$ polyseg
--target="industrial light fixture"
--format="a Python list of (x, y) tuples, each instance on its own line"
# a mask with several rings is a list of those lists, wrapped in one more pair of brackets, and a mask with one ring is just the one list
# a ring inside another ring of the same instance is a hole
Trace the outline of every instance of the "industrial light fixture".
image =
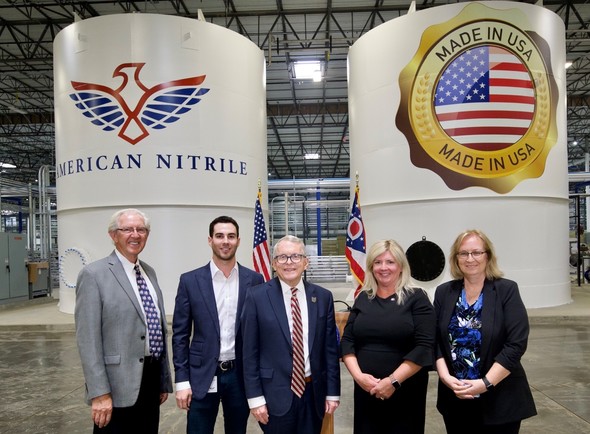
[(318, 160), (320, 157), (318, 153), (307, 153), (304, 155), (304, 159), (309, 160)]
[(311, 79), (315, 82), (318, 82), (322, 80), (322, 67), (321, 62), (316, 60), (317, 61), (295, 61), (293, 64), (293, 70), (294, 78), (303, 80), (306, 79)]
[(16, 168), (16, 165), (9, 163), (0, 162), (0, 168), (5, 169), (3, 168), (7, 168), (11, 169)]
[(566, 61), (565, 64), (565, 69), (567, 69), (572, 66), (573, 62), (571, 61)]

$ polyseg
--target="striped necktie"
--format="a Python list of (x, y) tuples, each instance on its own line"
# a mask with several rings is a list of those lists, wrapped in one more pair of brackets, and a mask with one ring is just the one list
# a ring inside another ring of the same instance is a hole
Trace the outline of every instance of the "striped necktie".
[(292, 295), (291, 298), (292, 324), (293, 322), (292, 332), (293, 354), (293, 367), (291, 385), (291, 389), (298, 397), (302, 397), (305, 387), (305, 373), (304, 356), (303, 331), (301, 311), (297, 296), (297, 288), (291, 288)]

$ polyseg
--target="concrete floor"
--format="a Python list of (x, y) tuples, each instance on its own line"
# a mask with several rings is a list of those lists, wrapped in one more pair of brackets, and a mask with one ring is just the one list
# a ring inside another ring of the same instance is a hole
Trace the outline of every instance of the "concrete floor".
[[(43, 298), (12, 306), (0, 305), (0, 432), (13, 434), (28, 433), (63, 433), (71, 434), (91, 432), (90, 410), (83, 402), (84, 382), (75, 341), (73, 316), (59, 312), (55, 299)], [(529, 310), (531, 329), (528, 349), (523, 359), (539, 414), (523, 422), (521, 433), (528, 434), (557, 433), (578, 434), (590, 432), (590, 285), (572, 286), (573, 303), (564, 306)], [(352, 434), (352, 380), (342, 364), (342, 401), (335, 417), (335, 434)], [(185, 433), (185, 414), (176, 408), (173, 396), (162, 407), (160, 433)], [(435, 407), (436, 374), (431, 373), (427, 407), (426, 434), (445, 433), (443, 422)], [(344, 299), (350, 288), (326, 284), (334, 293), (336, 299)], [(261, 433), (258, 427), (251, 419), (248, 433)], [(215, 433), (223, 433), (222, 424), (218, 423)]]

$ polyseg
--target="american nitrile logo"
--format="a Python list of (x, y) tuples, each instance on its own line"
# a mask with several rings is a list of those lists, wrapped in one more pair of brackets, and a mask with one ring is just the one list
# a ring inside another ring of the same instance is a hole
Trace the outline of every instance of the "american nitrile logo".
[(140, 79), (139, 75), (146, 63), (125, 63), (116, 67), (113, 74), (114, 78), (121, 77), (122, 83), (115, 89), (101, 84), (72, 81), (72, 86), (75, 92), (69, 95), (75, 105), (90, 122), (105, 131), (118, 131), (118, 136), (134, 146), (150, 134), (149, 130), (160, 130), (179, 120), (182, 116), (193, 108), (210, 89), (199, 87), (205, 80), (205, 75), (174, 80), (158, 84), (150, 88), (146, 87)]

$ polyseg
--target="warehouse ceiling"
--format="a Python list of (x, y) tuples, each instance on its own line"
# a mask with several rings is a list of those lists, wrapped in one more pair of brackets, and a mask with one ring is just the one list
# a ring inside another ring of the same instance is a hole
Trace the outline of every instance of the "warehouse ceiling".
[[(269, 179), (296, 179), (345, 178), (350, 176), (348, 131), (347, 56), (349, 47), (360, 37), (378, 25), (407, 13), (412, 2), (393, 0), (192, 0), (144, 1), (0, 0), (0, 163), (17, 167), (2, 169), (1, 178), (26, 183), (36, 183), (40, 167), (55, 165), (53, 82), (53, 40), (60, 31), (75, 21), (104, 15), (127, 13), (155, 13), (197, 18), (200, 10), (207, 21), (233, 30), (248, 38), (265, 52), (267, 63), (267, 134)], [(567, 73), (567, 122), (570, 172), (584, 170), (585, 156), (590, 150), (590, 29), (590, 3), (586, 1), (546, 1), (542, 4), (562, 17), (566, 26), (567, 58), (573, 62)], [(294, 79), (294, 61), (321, 60), (323, 79), (319, 82)], [(416, 10), (457, 2), (437, 0), (417, 0)], [(305, 159), (315, 153), (318, 159)]]

